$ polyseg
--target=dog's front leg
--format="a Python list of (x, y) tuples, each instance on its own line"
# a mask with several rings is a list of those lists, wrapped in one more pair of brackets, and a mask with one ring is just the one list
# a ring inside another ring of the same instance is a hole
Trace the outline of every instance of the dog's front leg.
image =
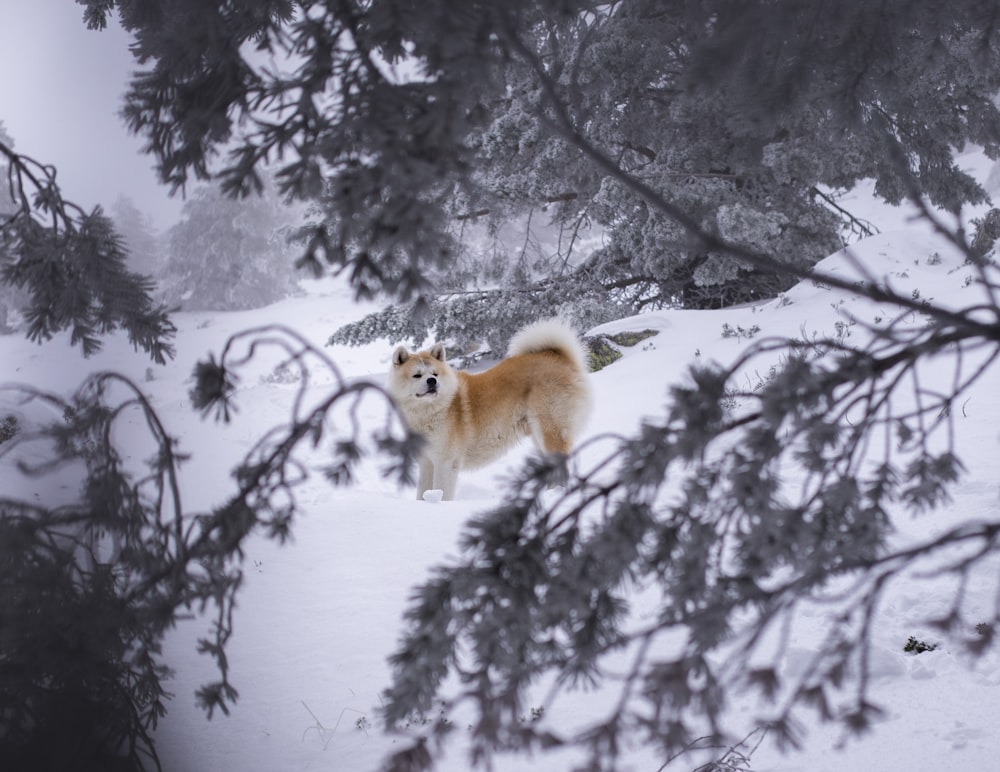
[(457, 461), (450, 459), (436, 465), (434, 471), (435, 486), (443, 491), (443, 500), (453, 500), (457, 484), (459, 465)]
[(434, 464), (428, 457), (422, 455), (419, 460), (419, 472), (417, 492), (417, 500), (422, 499), (425, 492), (433, 487), (434, 481)]

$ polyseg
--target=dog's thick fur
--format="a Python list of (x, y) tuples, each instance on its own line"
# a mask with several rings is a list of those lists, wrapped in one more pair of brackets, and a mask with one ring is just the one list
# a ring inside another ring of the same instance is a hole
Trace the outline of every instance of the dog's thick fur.
[(424, 436), (426, 442), (419, 463), (418, 499), (428, 490), (441, 489), (446, 500), (453, 499), (460, 469), (480, 467), (498, 458), (521, 438), (529, 435), (540, 450), (547, 453), (568, 454), (589, 413), (591, 400), (586, 351), (580, 339), (564, 321), (550, 318), (525, 327), (510, 341), (507, 357), (491, 368), (478, 374), (455, 370), (447, 364), (443, 344), (437, 343), (428, 350), (412, 353), (402, 345), (394, 351), (387, 387), (411, 430)]

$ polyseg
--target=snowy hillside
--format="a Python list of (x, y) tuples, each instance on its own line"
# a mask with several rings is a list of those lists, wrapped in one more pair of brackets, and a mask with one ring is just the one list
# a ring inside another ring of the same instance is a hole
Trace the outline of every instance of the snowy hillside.
[[(207, 720), (194, 706), (194, 690), (212, 676), (211, 663), (194, 652), (194, 641), (208, 629), (206, 619), (186, 620), (167, 641), (164, 654), (176, 673), (166, 687), (175, 695), (156, 735), (165, 770), (298, 771), (373, 772), (401, 740), (381, 731), (376, 713), (390, 674), (385, 660), (398, 642), (401, 615), (412, 587), (426, 577), (428, 569), (455, 556), (457, 536), (471, 515), (495, 504), (504, 479), (530, 451), (527, 444), (492, 466), (460, 477), (456, 502), (427, 503), (381, 478), (377, 463), (366, 465), (353, 488), (333, 488), (317, 474), (301, 489), (307, 512), (295, 525), (292, 544), (282, 547), (259, 538), (247, 552), (248, 579), (239, 600), (230, 654), (231, 677), (241, 696), (231, 714)], [(893, 772), (996, 768), (1000, 754), (1000, 652), (995, 647), (975, 661), (925, 623), (944, 612), (953, 588), (917, 578), (893, 590), (879, 613), (871, 669), (873, 695), (886, 714), (870, 735), (843, 743), (838, 729), (807, 725), (804, 748), (783, 755), (765, 739), (749, 760), (753, 772), (837, 772), (874, 769)], [(85, 364), (62, 340), (39, 347), (13, 335), (0, 338), (5, 380), (26, 382), (62, 392), (73, 387), (89, 367), (122, 370), (143, 386), (170, 432), (194, 458), (183, 468), (183, 494), (189, 508), (204, 508), (223, 501), (232, 488), (229, 472), (264, 431), (286, 420), (298, 381), (269, 354), (252, 364), (238, 386), (233, 424), (222, 428), (195, 413), (188, 400), (193, 364), (209, 352), (218, 352), (230, 333), (271, 323), (289, 326), (321, 348), (332, 330), (372, 309), (351, 304), (349, 291), (336, 280), (308, 282), (306, 295), (251, 312), (178, 314), (177, 360), (165, 367), (153, 367), (118, 338), (107, 341), (104, 353)], [(775, 301), (734, 310), (657, 312), (607, 325), (600, 332), (655, 329), (659, 334), (626, 351), (622, 360), (591, 376), (597, 401), (586, 436), (630, 435), (644, 417), (663, 415), (667, 389), (697, 360), (730, 363), (763, 337), (864, 336), (861, 321), (875, 325), (896, 311), (805, 281)], [(853, 247), (853, 256), (904, 294), (959, 306), (978, 301), (960, 257), (922, 223), (908, 221), (906, 212), (868, 203), (860, 192), (845, 205), (882, 227), (883, 233)], [(945, 529), (957, 516), (996, 518), (1000, 505), (1000, 368), (992, 367), (967, 395), (957, 427), (957, 446), (968, 471), (951, 504), (922, 518), (899, 518), (899, 538), (912, 539)], [(395, 340), (356, 349), (325, 349), (346, 377), (383, 380)], [(560, 729), (583, 725), (602, 698), (600, 692), (566, 698), (546, 708), (544, 719)], [(574, 756), (498, 759), (500, 771), (569, 769)], [(969, 600), (992, 619), (998, 592), (997, 575), (977, 575)], [(736, 737), (753, 733), (760, 706), (737, 701), (727, 719)], [(822, 639), (824, 618), (805, 619), (787, 668)], [(665, 760), (637, 751), (622, 768), (647, 771), (691, 768), (683, 758), (664, 768)], [(437, 769), (452, 772), (468, 770), (459, 727)], [(840, 252), (820, 264), (822, 271), (860, 279), (851, 258)], [(385, 407), (375, 399), (364, 401), (358, 415), (367, 427), (384, 423)], [(917, 655), (902, 652), (908, 636), (941, 643), (937, 650)], [(992, 166), (972, 153), (967, 160), (984, 183)], [(315, 394), (334, 381), (331, 373), (312, 372)], [(596, 441), (582, 452), (581, 466), (596, 458), (603, 445)], [(758, 362), (744, 376), (749, 389), (762, 375)], [(942, 363), (942, 386), (947, 386), (952, 372)], [(25, 495), (43, 494), (21, 479)]]

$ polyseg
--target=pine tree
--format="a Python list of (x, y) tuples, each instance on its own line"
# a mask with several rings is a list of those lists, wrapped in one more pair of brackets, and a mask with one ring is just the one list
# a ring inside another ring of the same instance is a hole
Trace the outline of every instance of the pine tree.
[(260, 307), (290, 295), (298, 284), (294, 268), (294, 247), (291, 240), (301, 224), (301, 209), (286, 205), (276, 196), (272, 184), (263, 185), (259, 194), (247, 198), (235, 199), (210, 186), (199, 186), (184, 203), (181, 220), (170, 228), (166, 234), (167, 260), (160, 273), (161, 290), (168, 303), (189, 310), (219, 309), (224, 310)]
[[(0, 335), (12, 331), (11, 322), (11, 312), (25, 303), (26, 297), (23, 291), (18, 291), (6, 283), (0, 282)], [(5, 221), (15, 213), (15, 206), (8, 187), (0, 185), (0, 217)], [(0, 123), (0, 144), (10, 149), (14, 148), (14, 142), (7, 132), (1, 120)], [(10, 167), (5, 158), (0, 158), (0, 179), (7, 179)], [(0, 267), (7, 261), (4, 253), (0, 251)]]
[(134, 202), (126, 196), (119, 196), (111, 207), (111, 217), (116, 231), (121, 235), (128, 257), (127, 264), (130, 270), (141, 275), (154, 277), (162, 271), (162, 247), (152, 217), (139, 209)]

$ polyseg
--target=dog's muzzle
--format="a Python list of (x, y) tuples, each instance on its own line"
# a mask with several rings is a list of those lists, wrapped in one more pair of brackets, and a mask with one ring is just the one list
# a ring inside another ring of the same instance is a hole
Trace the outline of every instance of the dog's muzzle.
[(431, 377), (426, 380), (426, 387), (425, 391), (416, 396), (420, 397), (438, 394), (437, 382), (436, 378)]

